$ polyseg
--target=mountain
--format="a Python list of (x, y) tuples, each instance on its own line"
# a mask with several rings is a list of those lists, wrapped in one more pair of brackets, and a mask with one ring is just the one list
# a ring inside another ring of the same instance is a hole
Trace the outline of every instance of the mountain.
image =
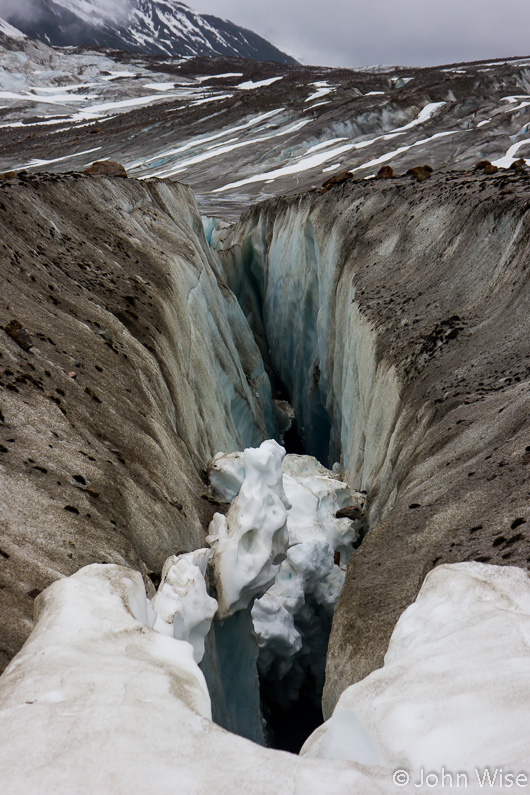
[(6, 20), (29, 36), (55, 46), (95, 46), (160, 55), (188, 57), (196, 55), (207, 56), (221, 55), (242, 57), (257, 61), (273, 61), (295, 65), (295, 60), (255, 33), (216, 16), (199, 14), (177, 0), (124, 0), (105, 5), (102, 0), (32, 0), (32, 9), (30, 14), (13, 10), (6, 14)]

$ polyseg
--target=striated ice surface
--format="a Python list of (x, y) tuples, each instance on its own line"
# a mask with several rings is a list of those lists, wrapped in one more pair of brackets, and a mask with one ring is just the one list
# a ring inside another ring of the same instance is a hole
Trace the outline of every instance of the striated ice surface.
[(163, 634), (170, 635), (179, 640), (188, 641), (193, 647), (194, 658), (197, 663), (201, 661), (204, 655), (204, 640), (209, 631), (212, 620), (217, 610), (217, 601), (208, 595), (204, 577), (210, 553), (210, 549), (200, 549), (193, 552), (170, 557), (164, 564), (161, 582), (156, 594), (151, 601), (151, 607), (155, 614), (153, 628)]
[(409, 770), (435, 770), (468, 771), (470, 778), (480, 768), (524, 770), (529, 757), (530, 715), (528, 708), (530, 701), (530, 580), (527, 572), (514, 567), (500, 567), (473, 562), (439, 566), (428, 575), (416, 600), (402, 615), (393, 633), (383, 667), (343, 692), (331, 718), (308, 739), (301, 753), (307, 757), (340, 759)]

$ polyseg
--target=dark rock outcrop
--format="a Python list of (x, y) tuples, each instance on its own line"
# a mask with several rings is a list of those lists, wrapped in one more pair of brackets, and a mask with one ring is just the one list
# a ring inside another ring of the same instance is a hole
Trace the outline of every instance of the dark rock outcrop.
[(378, 179), (386, 179), (393, 178), (395, 175), (392, 167), (387, 165), (381, 167), (376, 175)]
[(335, 186), (340, 185), (346, 182), (351, 179), (353, 179), (353, 174), (349, 171), (345, 170), (336, 174), (324, 181), (322, 188), (326, 191)]

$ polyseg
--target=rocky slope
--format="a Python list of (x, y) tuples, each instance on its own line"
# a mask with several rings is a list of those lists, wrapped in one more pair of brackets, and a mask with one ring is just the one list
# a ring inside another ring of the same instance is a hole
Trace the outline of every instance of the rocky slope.
[[(44, 177), (0, 183), (3, 300), (1, 309), (0, 404), (1, 511), (0, 558), (2, 632), (0, 656), (3, 667), (30, 631), (34, 596), (56, 579), (95, 561), (130, 565), (145, 574), (160, 572), (167, 555), (201, 546), (215, 504), (210, 501), (202, 478), (208, 458), (219, 450), (239, 449), (274, 433), (271, 416), (266, 422), (261, 405), (270, 406), (268, 379), (240, 308), (217, 274), (190, 191), (181, 186), (76, 176)], [(24, 327), (34, 346), (26, 350), (4, 330), (14, 319)]]
[(258, 61), (276, 61), (282, 63), (297, 63), (294, 59), (281, 51), (258, 34), (215, 16), (198, 14), (187, 5), (177, 0), (139, 0), (108, 3), (96, 0), (32, 0), (30, 14), (26, 5), (19, 11), (13, 6), (5, 19), (30, 37), (55, 46), (94, 46), (173, 57), (208, 56), (217, 55), (243, 57)]

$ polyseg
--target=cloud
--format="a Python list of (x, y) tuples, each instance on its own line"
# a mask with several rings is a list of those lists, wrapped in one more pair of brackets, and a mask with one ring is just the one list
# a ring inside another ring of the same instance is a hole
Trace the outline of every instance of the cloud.
[(28, 16), (34, 12), (34, 5), (33, 0), (0, 0), (0, 17), (8, 17), (10, 14), (15, 13), (23, 17)]
[(276, 45), (307, 63), (335, 66), (359, 66), (380, 63), (410, 65), (425, 65), (530, 54), (527, 32), (530, 26), (530, 5), (527, 0), (324, 0), (270, 0), (260, 3), (251, 3), (246, 0), (188, 0), (197, 11), (215, 14), (252, 29), (269, 39)]
[[(90, 0), (90, 4), (93, 8), (93, 18), (106, 19), (116, 21), (123, 21), (127, 19), (136, 0)], [(35, 0), (0, 0), (0, 17), (23, 19), (29, 21), (35, 21), (43, 14), (43, 10)], [(55, 4), (74, 10), (80, 9), (82, 18), (88, 18), (92, 15), (86, 13), (88, 2), (81, 0), (54, 0)]]

